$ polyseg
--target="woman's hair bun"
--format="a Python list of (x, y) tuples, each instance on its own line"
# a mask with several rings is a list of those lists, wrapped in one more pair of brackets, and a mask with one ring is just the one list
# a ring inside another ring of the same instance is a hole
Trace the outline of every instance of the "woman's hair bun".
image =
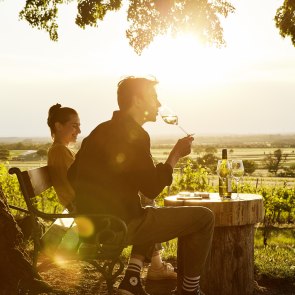
[(54, 113), (54, 112), (59, 110), (61, 108), (61, 104), (57, 103), (56, 104), (50, 107), (49, 112), (50, 113)]
[(51, 128), (53, 125), (54, 121), (53, 119), (57, 113), (61, 108), (61, 104), (57, 103), (55, 105), (51, 106), (48, 112), (48, 118), (47, 122), (49, 127)]

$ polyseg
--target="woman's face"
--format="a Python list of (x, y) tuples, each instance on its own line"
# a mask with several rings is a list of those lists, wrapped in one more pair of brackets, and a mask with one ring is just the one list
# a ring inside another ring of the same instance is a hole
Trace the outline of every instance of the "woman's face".
[(82, 133), (81, 132), (80, 127), (80, 120), (78, 115), (71, 115), (69, 120), (66, 123), (62, 124), (58, 122), (57, 122), (55, 126), (56, 127), (55, 140), (64, 144), (67, 145), (72, 142), (76, 142), (78, 134)]

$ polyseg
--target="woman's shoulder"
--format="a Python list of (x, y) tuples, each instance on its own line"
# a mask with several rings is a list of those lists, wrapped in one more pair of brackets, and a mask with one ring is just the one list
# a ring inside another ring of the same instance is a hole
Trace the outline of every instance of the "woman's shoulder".
[(54, 143), (50, 148), (49, 147), (48, 154), (57, 154), (61, 155), (64, 154), (68, 154), (73, 155), (73, 153), (69, 148), (62, 144), (58, 143)]
[(53, 143), (49, 149), (48, 151), (65, 151), (69, 149), (64, 145), (60, 143)]

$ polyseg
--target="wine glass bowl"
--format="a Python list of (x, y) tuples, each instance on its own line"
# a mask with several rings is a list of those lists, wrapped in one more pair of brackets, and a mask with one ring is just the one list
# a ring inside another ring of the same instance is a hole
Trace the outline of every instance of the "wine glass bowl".
[(194, 135), (189, 133), (181, 127), (178, 122), (178, 117), (171, 109), (164, 105), (162, 105), (159, 109), (159, 113), (165, 123), (172, 125), (177, 125), (187, 136), (191, 136)]
[(240, 199), (239, 194), (239, 184), (240, 180), (244, 174), (244, 168), (243, 161), (241, 160), (232, 160), (231, 165), (231, 174), (232, 178), (236, 181), (237, 191), (237, 195), (236, 199), (238, 200)]
[(166, 116), (162, 116), (163, 121), (168, 124), (174, 125), (178, 125), (178, 117), (175, 115), (170, 115)]

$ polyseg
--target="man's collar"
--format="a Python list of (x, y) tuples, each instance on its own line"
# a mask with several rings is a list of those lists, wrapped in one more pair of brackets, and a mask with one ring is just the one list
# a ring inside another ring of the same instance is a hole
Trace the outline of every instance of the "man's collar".
[(128, 125), (128, 129), (133, 132), (133, 133), (138, 135), (141, 137), (146, 137), (146, 135), (149, 139), (149, 135), (148, 134), (142, 126), (135, 121), (131, 115), (125, 112), (123, 112), (119, 110), (120, 111), (114, 111), (113, 114), (112, 121), (118, 122), (122, 122), (125, 126)]

